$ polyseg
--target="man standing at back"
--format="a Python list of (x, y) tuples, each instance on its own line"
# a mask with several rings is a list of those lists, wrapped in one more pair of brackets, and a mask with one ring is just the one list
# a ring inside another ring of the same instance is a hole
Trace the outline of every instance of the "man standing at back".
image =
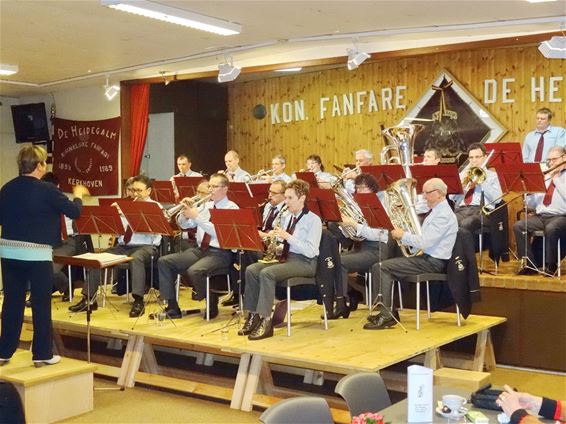
[(560, 127), (549, 125), (554, 113), (548, 108), (540, 108), (536, 114), (536, 129), (527, 134), (523, 143), (522, 152), (524, 162), (534, 162), (539, 163), (548, 156), (550, 149), (554, 146), (566, 147), (566, 130)]

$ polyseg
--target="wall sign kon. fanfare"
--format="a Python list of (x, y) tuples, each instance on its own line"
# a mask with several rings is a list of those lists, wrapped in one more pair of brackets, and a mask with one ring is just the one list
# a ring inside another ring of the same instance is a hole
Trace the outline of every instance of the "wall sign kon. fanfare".
[[(391, 87), (384, 87), (378, 90), (364, 90), (319, 97), (317, 102), (309, 107), (315, 106), (315, 111), (307, 110), (306, 103), (304, 99), (270, 103), (269, 108), (269, 116), (271, 125), (285, 124), (293, 122), (308, 121), (310, 117), (315, 116), (319, 120), (363, 114), (369, 114), (389, 110), (403, 110), (407, 109), (406, 85), (399, 85)], [(505, 103), (514, 103), (518, 90), (529, 89), (531, 103), (559, 103), (564, 102), (560, 94), (564, 90), (561, 86), (564, 78), (560, 76), (545, 77), (539, 76), (532, 76), (529, 84), (518, 84), (515, 77), (505, 77), (498, 79), (485, 79), (482, 84), (483, 88), (482, 104)]]

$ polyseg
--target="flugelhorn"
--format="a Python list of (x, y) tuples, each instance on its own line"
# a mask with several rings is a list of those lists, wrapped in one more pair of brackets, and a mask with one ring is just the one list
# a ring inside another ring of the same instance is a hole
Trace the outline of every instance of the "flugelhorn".
[(274, 172), (273, 169), (262, 169), (255, 174), (250, 176), (249, 181), (255, 181), (259, 180), (262, 176), (265, 176), (270, 174)]
[(165, 211), (165, 215), (168, 220), (171, 220), (178, 215), (181, 211), (187, 207), (193, 207), (197, 208), (205, 202), (210, 199), (211, 195), (209, 195), (202, 197), (198, 194), (189, 198), (185, 198), (180, 201), (180, 203)]

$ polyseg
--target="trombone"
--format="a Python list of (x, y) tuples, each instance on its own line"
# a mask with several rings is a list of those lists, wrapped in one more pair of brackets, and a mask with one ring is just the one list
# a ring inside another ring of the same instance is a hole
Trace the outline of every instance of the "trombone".
[(464, 177), (462, 180), (462, 186), (466, 182), (464, 189), (464, 193), (467, 193), (471, 189), (472, 184), (477, 185), (482, 184), (486, 180), (487, 176), (487, 165), (489, 161), (495, 152), (493, 149), (479, 167), (471, 167), (471, 166), (463, 171)]

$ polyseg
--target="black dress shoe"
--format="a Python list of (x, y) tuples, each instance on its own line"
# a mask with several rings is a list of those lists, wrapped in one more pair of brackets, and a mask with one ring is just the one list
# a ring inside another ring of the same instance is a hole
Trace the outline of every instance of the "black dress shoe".
[(538, 274), (538, 271), (530, 268), (524, 267), (518, 271), (516, 275), (525, 276), (530, 275), (534, 275)]
[(28, 298), (25, 302), (25, 306), (26, 308), (30, 308), (32, 307), (32, 303), (31, 298)]
[[(210, 311), (209, 315), (210, 319), (216, 318), (217, 317), (219, 312), (218, 307), (218, 295), (215, 293), (210, 292), (210, 296), (209, 303)], [(203, 317), (206, 321), (207, 317), (206, 308)]]
[(261, 318), (261, 320), (254, 330), (249, 334), (248, 339), (251, 340), (258, 340), (267, 338), (272, 337), (274, 333), (273, 331), (273, 327), (271, 318)]
[(261, 319), (258, 313), (249, 313), (245, 322), (242, 328), (238, 331), (238, 335), (242, 336), (251, 334), (255, 329), (260, 322)]
[(239, 300), (238, 295), (233, 292), (232, 292), (231, 296), (227, 299), (221, 302), (222, 306), (232, 306), (237, 305), (239, 304)]
[(135, 300), (129, 313), (129, 317), (134, 318), (138, 317), (143, 315), (145, 311), (145, 306), (143, 302), (144, 301), (141, 301)]
[[(178, 308), (171, 308), (167, 307), (161, 312), (165, 314), (167, 320), (168, 319), (181, 319), (183, 315), (181, 310), (177, 307)], [(152, 313), (149, 315), (149, 319), (153, 320), (157, 319), (157, 314), (159, 313)]]
[[(84, 297), (76, 304), (75, 305), (71, 305), (68, 309), (72, 312), (83, 312), (87, 311), (87, 309), (88, 301), (86, 296), (82, 296)], [(90, 310), (93, 311), (97, 310), (98, 306), (96, 301), (92, 301), (90, 305)]]
[(347, 319), (348, 318), (350, 314), (350, 310), (347, 305), (344, 304), (343, 306), (339, 306), (337, 305), (332, 312), (328, 314), (327, 319), (330, 320), (335, 320), (341, 317), (345, 319)]
[(388, 312), (384, 313), (383, 312), (377, 315), (372, 315), (368, 317), (368, 321), (363, 327), (364, 329), (371, 330), (376, 330), (383, 329), (395, 326), (399, 320), (399, 317), (397, 311), (394, 311), (395, 319), (393, 315)]

